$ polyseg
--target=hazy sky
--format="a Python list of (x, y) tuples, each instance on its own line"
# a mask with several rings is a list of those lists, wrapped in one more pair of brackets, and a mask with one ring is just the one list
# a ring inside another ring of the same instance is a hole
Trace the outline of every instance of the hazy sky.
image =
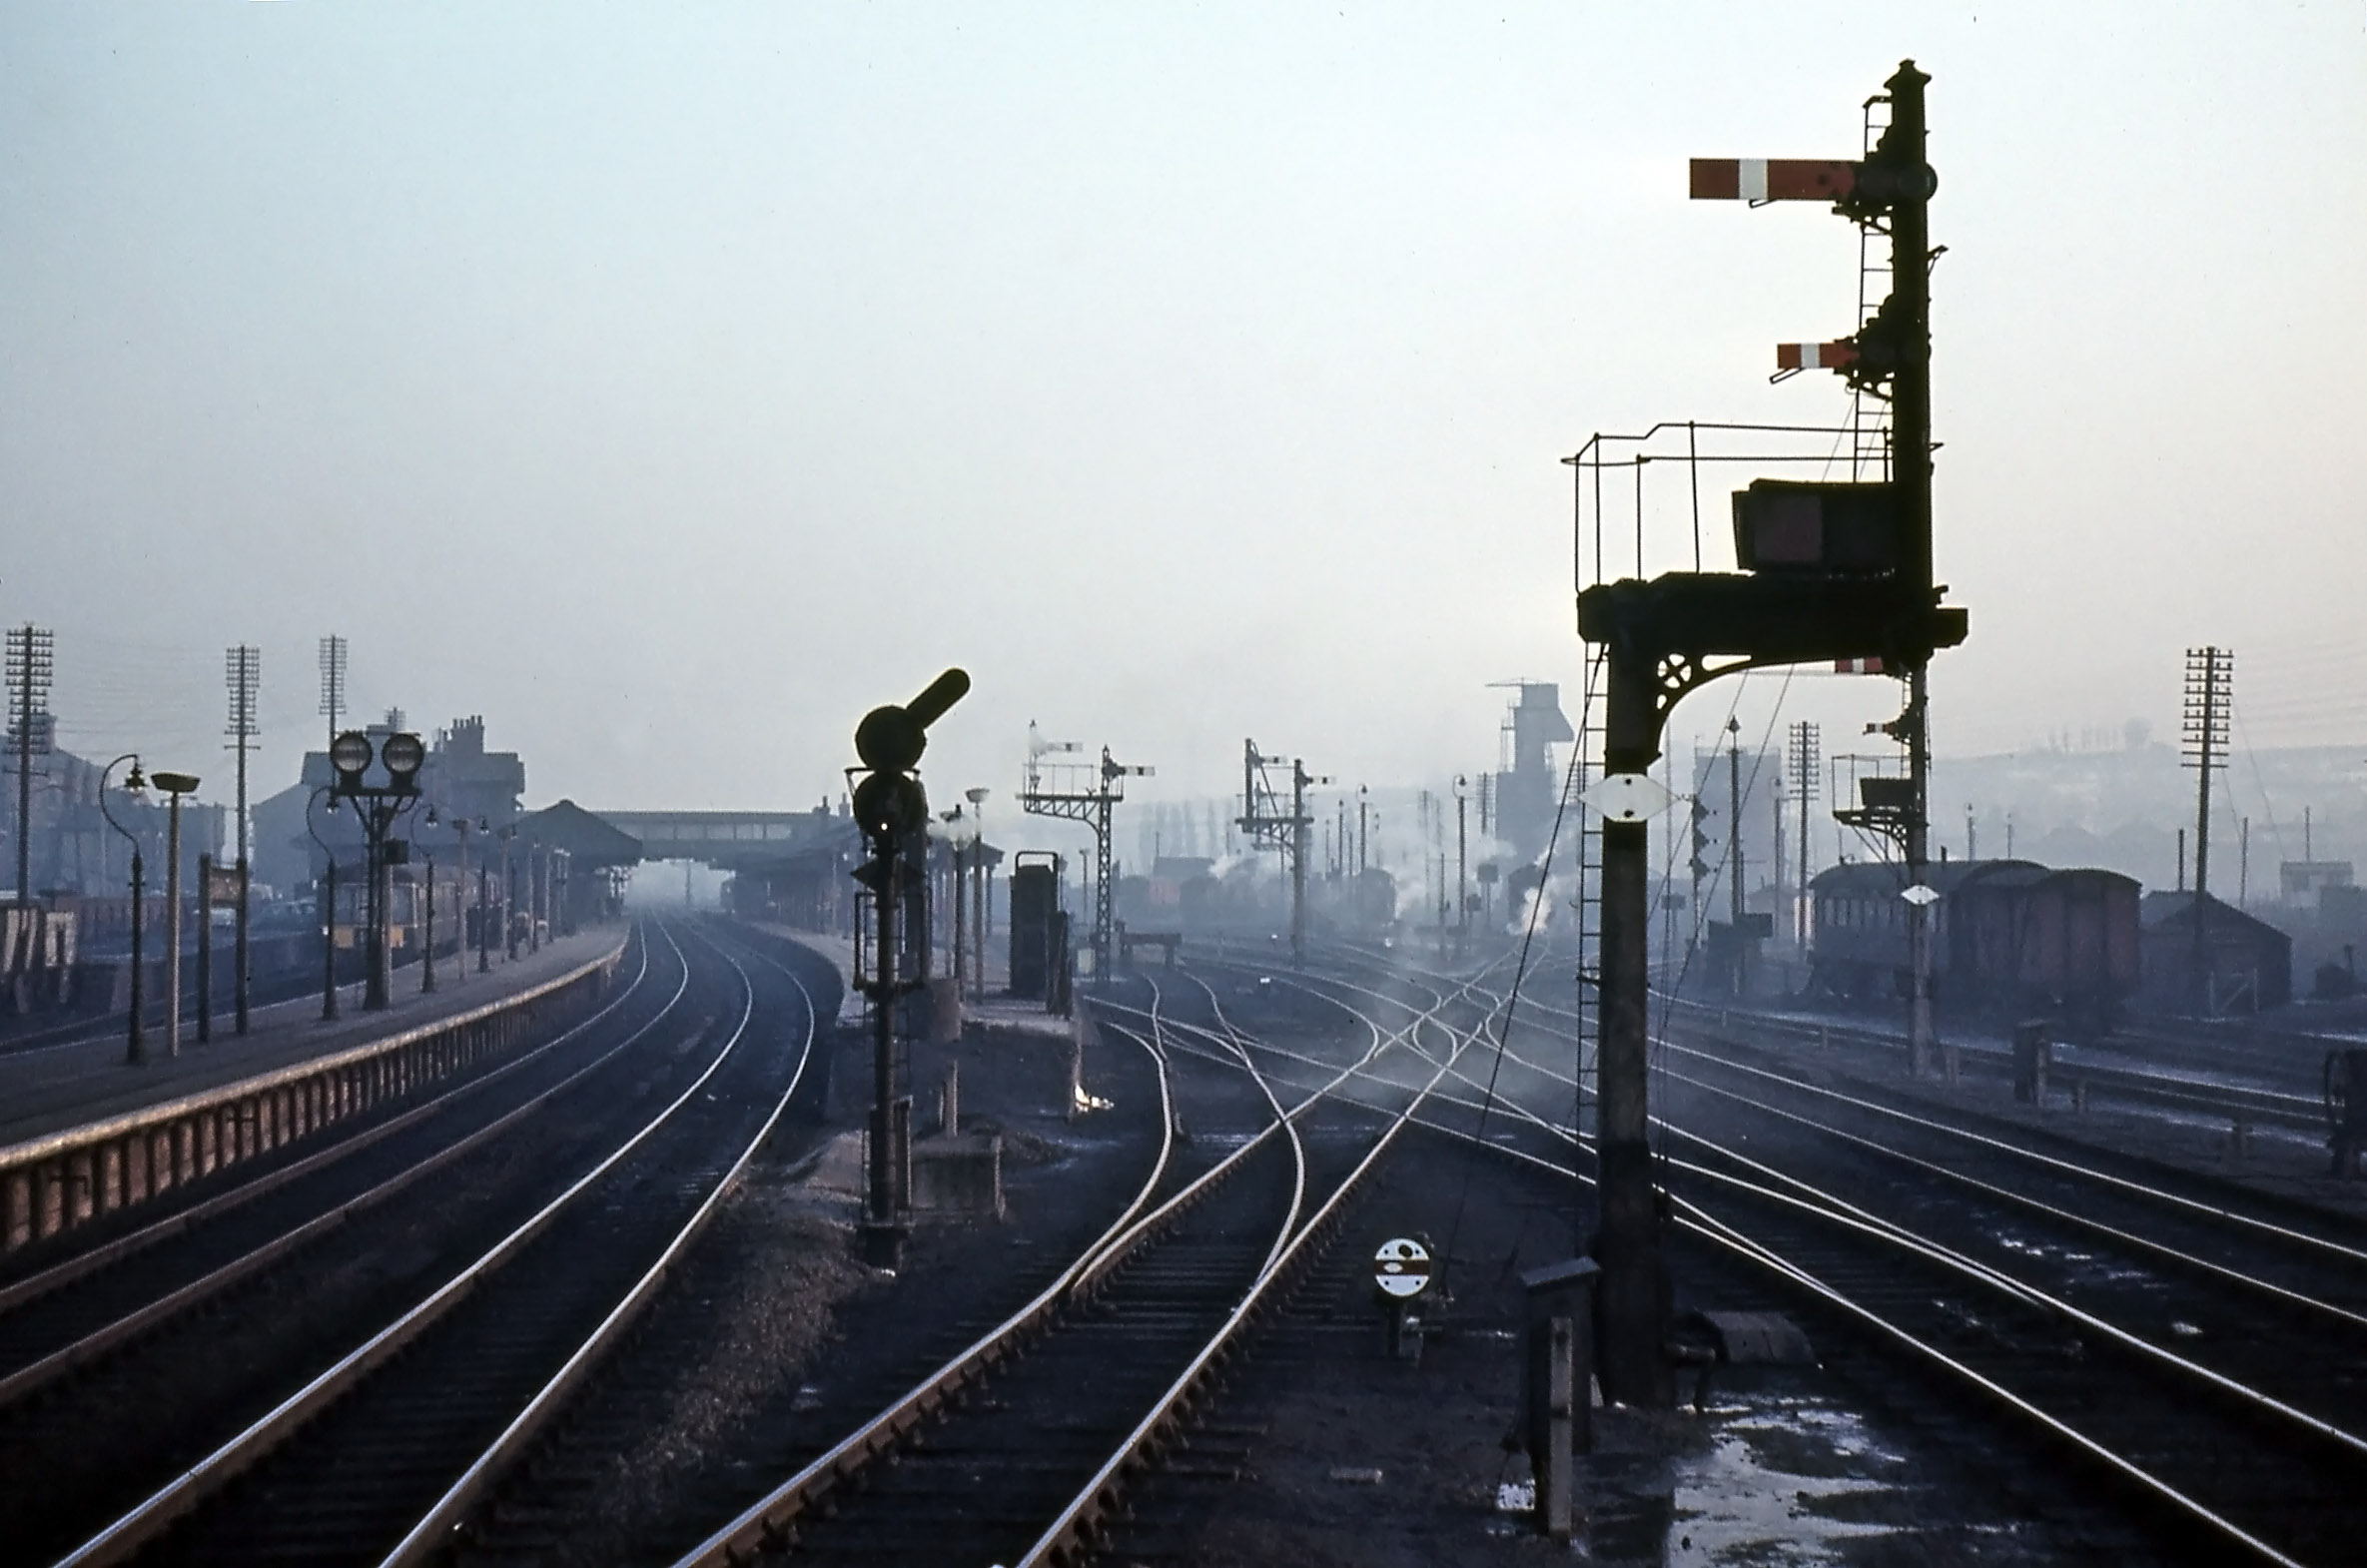
[[(2182, 647), (2227, 642), (2253, 741), (2366, 741), (2367, 5), (1292, 6), (16, 4), (0, 16), (0, 617), (57, 627), (62, 739), (220, 775), (221, 646), (265, 648), (268, 784), (317, 736), (314, 638), (347, 634), (359, 707), (403, 706), (422, 727), (475, 711), (528, 759), (530, 797), (637, 806), (800, 806), (837, 787), (855, 717), (960, 661), (977, 682), (930, 752), (935, 786), (1013, 788), (1027, 721), (1161, 765), (1163, 794), (1225, 789), (1245, 734), (1349, 780), (1414, 784), (1493, 763), (1501, 677), (1575, 678), (1567, 454), (1591, 431), (1671, 418), (1835, 419), (1844, 399), (1830, 377), (1768, 387), (1772, 345), (1853, 328), (1855, 231), (1819, 209), (1687, 202), (1688, 154), (1850, 155), (1863, 101), (1907, 54), (1933, 74), (1939, 560), (1974, 630), (1935, 675), (1940, 750), (1984, 752), (2140, 715), (2171, 731)], [(1892, 685), (1798, 680), (1780, 717), (1887, 717)], [(1679, 713), (1677, 735), (1711, 730), (1734, 695), (1714, 688)], [(1766, 726), (1779, 681), (1743, 693), (1747, 725)]]

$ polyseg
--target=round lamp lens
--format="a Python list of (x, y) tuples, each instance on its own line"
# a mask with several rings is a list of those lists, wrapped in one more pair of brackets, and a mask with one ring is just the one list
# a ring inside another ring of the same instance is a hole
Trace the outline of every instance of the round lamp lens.
[(367, 736), (360, 732), (348, 731), (338, 736), (330, 747), (329, 756), (333, 767), (342, 774), (359, 775), (368, 770), (373, 757), (373, 748)]
[(424, 746), (417, 735), (409, 732), (397, 732), (388, 736), (382, 744), (380, 754), (390, 774), (397, 778), (403, 778), (416, 773), (423, 763), (425, 755)]

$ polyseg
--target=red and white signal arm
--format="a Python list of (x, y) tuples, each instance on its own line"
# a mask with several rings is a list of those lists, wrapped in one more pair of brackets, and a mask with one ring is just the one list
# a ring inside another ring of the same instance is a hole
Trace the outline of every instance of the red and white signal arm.
[(1887, 673), (1883, 660), (1877, 656), (1835, 660), (1834, 672), (1838, 674), (1867, 675), (1881, 675)]
[(1384, 1294), (1399, 1299), (1410, 1299), (1425, 1290), (1430, 1280), (1431, 1260), (1428, 1250), (1421, 1242), (1410, 1238), (1398, 1237), (1382, 1242), (1374, 1254), (1375, 1283)]

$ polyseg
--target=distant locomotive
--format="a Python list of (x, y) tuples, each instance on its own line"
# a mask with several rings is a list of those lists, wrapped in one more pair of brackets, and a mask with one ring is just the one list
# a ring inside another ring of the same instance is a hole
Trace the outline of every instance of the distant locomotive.
[[(1942, 898), (1932, 905), (1934, 1001), (1951, 1009), (2008, 1014), (2051, 1013), (2090, 1028), (2107, 1028), (2140, 981), (2139, 884), (2129, 877), (2098, 869), (2054, 869), (2020, 859), (1930, 864), (1925, 880)], [(1832, 996), (1903, 995), (1909, 973), (1904, 869), (1894, 864), (1855, 863), (1834, 867), (1813, 879), (1812, 987)]]

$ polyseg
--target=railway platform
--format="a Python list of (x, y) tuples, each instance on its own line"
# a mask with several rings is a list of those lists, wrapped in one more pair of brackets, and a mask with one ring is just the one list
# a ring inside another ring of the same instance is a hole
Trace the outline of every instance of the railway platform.
[(120, 1029), (95, 1038), (0, 1055), (0, 1150), (54, 1133), (217, 1089), (456, 1017), (612, 960), (625, 940), (622, 927), (603, 927), (556, 939), (510, 963), (496, 957), (484, 974), (449, 960), (438, 964), (438, 990), (422, 995), (415, 966), (396, 971), (391, 1008), (370, 1014), (359, 1010), (353, 986), (341, 988), (341, 1017), (325, 1022), (318, 993), (253, 1011), (249, 1035), (233, 1034), (227, 1016), (217, 1020), (212, 1042), (196, 1044), (193, 1021), (185, 1016), (180, 1053), (169, 1056), (161, 1027), (150, 1030), (146, 1064), (130, 1065)]

